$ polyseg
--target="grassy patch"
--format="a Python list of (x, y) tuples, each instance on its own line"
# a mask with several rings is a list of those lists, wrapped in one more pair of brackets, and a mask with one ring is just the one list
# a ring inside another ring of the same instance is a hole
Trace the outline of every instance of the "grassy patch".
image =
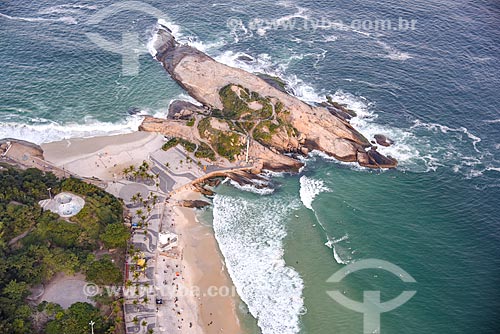
[(214, 148), (218, 154), (227, 159), (234, 162), (234, 156), (240, 154), (243, 147), (239, 142), (240, 140), (240, 134), (234, 132), (228, 131), (223, 131), (213, 128), (210, 123), (211, 118), (207, 117), (202, 120), (198, 123), (198, 130), (201, 137), (208, 140)]
[(206, 158), (210, 160), (215, 161), (216, 160), (215, 153), (206, 143), (201, 143), (198, 147), (197, 151), (195, 153), (195, 157), (198, 158)]
[(163, 151), (167, 151), (173, 147), (177, 146), (179, 144), (183, 146), (186, 150), (187, 151), (193, 153), (196, 149), (196, 144), (193, 143), (183, 139), (175, 137), (166, 142), (162, 147)]
[[(238, 120), (242, 119), (249, 120), (266, 119), (272, 117), (273, 109), (273, 105), (269, 98), (261, 97), (258, 93), (249, 91), (248, 89), (238, 85), (234, 85), (230, 84), (222, 88), (219, 93), (223, 107), (222, 111), (217, 110), (217, 112), (213, 111), (213, 116), (218, 117), (222, 117), (234, 120)], [(256, 111), (248, 106), (253, 102), (257, 102), (263, 107)]]

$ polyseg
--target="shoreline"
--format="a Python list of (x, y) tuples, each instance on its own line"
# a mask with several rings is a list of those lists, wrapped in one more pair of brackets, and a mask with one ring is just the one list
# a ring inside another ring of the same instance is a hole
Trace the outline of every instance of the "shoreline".
[[(73, 138), (41, 144), (43, 151), (43, 161), (72, 175), (85, 178), (97, 179), (107, 192), (123, 199), (130, 210), (130, 194), (123, 190), (133, 184), (145, 191), (159, 195), (163, 200), (154, 207), (161, 213), (161, 218), (145, 231), (144, 244), (147, 238), (158, 243), (158, 233), (175, 233), (178, 237), (178, 257), (168, 257), (155, 247), (147, 268), (154, 268), (152, 277), (143, 277), (139, 281), (149, 278), (155, 291), (142, 312), (129, 299), (125, 306), (126, 311), (125, 322), (129, 332), (133, 327), (134, 318), (146, 320), (157, 328), (159, 333), (203, 333), (214, 334), (223, 332), (236, 334), (241, 333), (241, 326), (237, 311), (238, 296), (227, 271), (212, 229), (199, 223), (194, 209), (180, 206), (181, 201), (199, 199), (203, 197), (191, 183), (196, 180), (203, 179), (208, 173), (200, 169), (173, 161), (170, 169), (158, 164), (159, 160), (164, 162), (169, 156), (185, 159), (190, 155), (181, 149), (165, 152), (160, 149), (165, 142), (162, 134), (138, 131), (133, 133), (83, 138)], [(159, 176), (167, 178), (160, 187), (133, 182), (123, 177), (122, 170), (131, 165), (137, 165), (147, 160)], [(133, 244), (142, 242), (142, 234), (138, 230), (130, 236)], [(163, 297), (163, 305), (156, 305), (154, 295)]]
[[(225, 268), (224, 260), (219, 250), (213, 231), (210, 227), (200, 224), (196, 216), (196, 212), (192, 209), (173, 204), (173, 211), (177, 218), (176, 229), (178, 233), (186, 266), (185, 270), (188, 277), (188, 291), (196, 291), (195, 301), (199, 318), (198, 324), (204, 329), (204, 333), (214, 334), (224, 332), (237, 334), (241, 332), (241, 327), (236, 308), (237, 299), (236, 290)], [(174, 195), (173, 200), (194, 200), (203, 197), (192, 189), (186, 188)]]

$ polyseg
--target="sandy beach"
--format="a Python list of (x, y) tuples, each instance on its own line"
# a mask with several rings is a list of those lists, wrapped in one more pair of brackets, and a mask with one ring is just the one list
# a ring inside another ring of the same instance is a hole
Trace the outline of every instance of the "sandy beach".
[[(194, 210), (180, 206), (179, 201), (201, 199), (202, 195), (188, 183), (206, 173), (197, 166), (179, 163), (180, 159), (186, 159), (187, 152), (177, 149), (166, 152), (160, 150), (165, 140), (162, 135), (145, 132), (135, 132), (128, 134), (88, 138), (75, 138), (41, 145), (46, 160), (58, 167), (79, 176), (99, 178), (108, 191), (130, 203), (130, 191), (123, 189), (143, 189), (168, 199), (164, 202), (157, 204), (158, 214), (146, 232), (147, 238), (142, 236), (142, 231), (137, 230), (132, 239), (133, 243), (154, 245), (149, 252), (153, 259), (148, 262), (154, 275), (141, 278), (141, 282), (149, 281), (154, 287), (156, 298), (162, 297), (163, 301), (162, 305), (155, 305), (155, 297), (148, 303), (143, 311), (131, 304), (126, 306), (126, 319), (130, 324), (134, 317), (147, 320), (149, 324), (154, 324), (159, 333), (226, 333), (237, 334), (242, 332), (236, 311), (237, 295), (226, 269), (211, 228), (198, 223)], [(139, 166), (143, 161), (147, 161), (159, 176), (163, 187), (148, 186), (124, 179), (122, 170), (131, 165)], [(178, 244), (173, 253), (165, 252), (155, 247), (159, 233), (175, 233), (178, 237)], [(170, 168), (165, 168), (165, 162), (169, 162)], [(135, 330), (131, 324), (129, 330)]]
[(150, 153), (161, 148), (164, 142), (163, 136), (155, 133), (139, 132), (132, 132), (134, 133), (110, 136), (106, 136), (87, 138), (73, 138), (41, 145), (46, 160), (77, 175), (85, 177), (96, 177), (102, 180), (113, 180), (125, 168), (131, 165), (140, 165), (142, 161), (147, 160)]
[[(226, 270), (214, 236), (211, 228), (197, 222), (195, 212), (191, 209), (175, 206), (173, 210), (176, 221), (176, 231), (179, 235), (183, 252), (183, 260), (186, 264), (185, 272), (189, 291), (199, 291), (199, 296), (195, 298), (200, 323), (204, 333), (241, 333), (240, 325), (236, 311), (236, 304), (237, 296), (233, 285)], [(172, 200), (199, 199), (201, 195), (185, 188), (174, 196)]]

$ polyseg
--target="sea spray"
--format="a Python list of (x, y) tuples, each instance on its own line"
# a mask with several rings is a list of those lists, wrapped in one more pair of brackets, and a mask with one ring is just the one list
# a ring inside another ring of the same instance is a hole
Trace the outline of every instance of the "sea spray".
[(272, 188), (267, 186), (262, 187), (258, 187), (261, 185), (256, 184), (258, 185), (247, 184), (241, 185), (237, 182), (233, 180), (230, 180), (229, 183), (234, 187), (237, 189), (244, 191), (250, 192), (261, 195), (267, 195), (271, 194), (276, 190)]
[(332, 190), (325, 186), (323, 180), (310, 178), (304, 175), (300, 179), (300, 189), (299, 191), (301, 200), (304, 206), (309, 209), (314, 213), (316, 219), (328, 241), (324, 244), (333, 251), (334, 258), (338, 264), (348, 264), (352, 258), (346, 252), (341, 245), (336, 245), (341, 242), (349, 240), (347, 234), (340, 238), (336, 239), (331, 238), (328, 233), (326, 227), (320, 219), (312, 206), (312, 204), (317, 195), (323, 192), (328, 192)]
[(305, 207), (309, 209), (314, 211), (312, 207), (312, 203), (317, 195), (322, 192), (326, 192), (331, 190), (325, 186), (323, 180), (316, 180), (303, 175), (300, 179), (300, 196), (301, 200)]
[[(351, 124), (362, 134), (371, 141), (376, 134), (383, 134), (394, 140), (394, 144), (389, 147), (378, 146), (378, 150), (383, 154), (398, 159), (398, 169), (419, 172), (435, 171), (440, 167), (447, 166), (458, 172), (462, 171), (467, 175), (475, 175), (470, 173), (481, 159), (482, 155), (477, 159), (462, 159), (467, 161), (474, 160), (472, 168), (458, 159), (453, 159), (454, 155), (444, 150), (444, 145), (439, 147), (433, 147), (434, 131), (438, 127), (444, 134), (447, 127), (443, 125), (436, 127), (431, 124), (427, 127), (428, 132), (423, 134), (419, 130), (425, 124), (415, 119), (413, 127), (401, 128), (379, 122), (378, 115), (374, 110), (373, 103), (364, 97), (355, 95), (340, 89), (332, 93), (319, 89), (301, 79), (297, 75), (288, 73), (291, 58), (277, 62), (268, 54), (264, 53), (255, 56), (244, 52), (225, 51), (217, 53), (215, 49), (211, 51), (216, 60), (230, 66), (239, 68), (254, 73), (264, 73), (281, 78), (286, 83), (289, 90), (296, 97), (310, 104), (314, 104), (326, 101), (326, 95), (330, 95), (333, 101), (345, 105), (350, 109), (356, 112), (357, 116), (351, 119)], [(458, 140), (462, 142), (470, 141), (475, 151), (479, 153), (476, 144), (480, 141), (479, 137), (472, 135), (462, 128), (450, 130), (446, 139)], [(357, 164), (347, 163), (351, 168), (367, 171)], [(452, 138), (462, 134), (465, 134), (464, 138)], [(453, 151), (458, 151), (461, 145), (457, 145)], [(301, 56), (291, 56), (296, 58)]]
[(25, 125), (17, 123), (2, 123), (0, 126), (0, 138), (13, 138), (26, 140), (38, 144), (78, 137), (91, 137), (103, 135), (113, 135), (129, 133), (137, 130), (142, 121), (143, 117), (139, 115), (128, 116), (124, 121), (116, 123), (111, 123), (98, 121), (91, 118), (87, 117), (84, 124), (69, 123), (61, 124), (55, 122), (40, 124)]
[(287, 266), (283, 258), (284, 252), (283, 240), (286, 236), (285, 219), (294, 208), (298, 208), (298, 202), (292, 199), (288, 200), (279, 200), (273, 197), (265, 196), (250, 200), (243, 198), (217, 194), (214, 199), (214, 219), (213, 223), (215, 235), (224, 258), (230, 275), (240, 297), (247, 305), (250, 312), (256, 319), (263, 334), (292, 334), (300, 332), (299, 317), (304, 311), (304, 304), (302, 296), (303, 282), (298, 273), (292, 268)]

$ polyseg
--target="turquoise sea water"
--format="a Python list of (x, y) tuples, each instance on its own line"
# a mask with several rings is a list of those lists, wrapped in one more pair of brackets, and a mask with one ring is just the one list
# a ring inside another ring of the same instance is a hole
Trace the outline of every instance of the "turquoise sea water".
[[(400, 168), (389, 171), (370, 171), (311, 155), (300, 175), (271, 176), (276, 191), (263, 195), (240, 190), (226, 184), (219, 188), (211, 213), (214, 229), (230, 273), (244, 302), (241, 315), (249, 333), (362, 333), (363, 316), (336, 303), (326, 292), (338, 289), (351, 299), (362, 301), (364, 290), (380, 290), (383, 301), (392, 299), (405, 290), (417, 290), (416, 295), (404, 305), (381, 316), (381, 333), (497, 333), (500, 304), (499, 210), (500, 68), (500, 8), (495, 1), (474, 1), (462, 2), (434, 0), (406, 2), (392, 1), (375, 2), (303, 1), (270, 2), (145, 1), (164, 12), (180, 40), (199, 47), (226, 64), (282, 76), (297, 96), (311, 103), (321, 101), (327, 93), (359, 113), (352, 123), (368, 137), (381, 132), (395, 140), (396, 145), (382, 151), (399, 159)], [(120, 41), (123, 32), (138, 32), (145, 48), (157, 19), (133, 10), (117, 13), (96, 27), (87, 23), (89, 17), (109, 5), (111, 1), (38, 1), (26, 4), (15, 1), (0, 2), (0, 135), (42, 142), (72, 136), (133, 131), (140, 122), (140, 116), (129, 116), (128, 109), (135, 107), (148, 114), (165, 115), (169, 101), (184, 94), (150, 56), (141, 54), (138, 76), (123, 76), (120, 56), (97, 47), (83, 33), (98, 32), (111, 41)], [(326, 283), (331, 274), (353, 262), (373, 258), (395, 263), (415, 278), (416, 284), (402, 283), (398, 277), (377, 269), (354, 272), (339, 283)], [(399, 18), (417, 21), (413, 31), (363, 29), (352, 20), (387, 20), (398, 22)], [(275, 22), (295, 22), (295, 27), (272, 29)], [(335, 21), (335, 26), (319, 28), (317, 24)], [(254, 61), (241, 60), (240, 55), (250, 56)]]

